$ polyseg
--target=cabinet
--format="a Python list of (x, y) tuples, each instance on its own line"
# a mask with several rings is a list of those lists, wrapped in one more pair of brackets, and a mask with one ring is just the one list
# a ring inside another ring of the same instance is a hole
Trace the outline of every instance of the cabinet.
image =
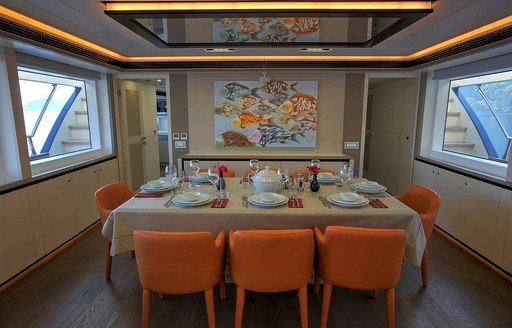
[(510, 199), (503, 195), (510, 192), (500, 187), (428, 164), (415, 160), (413, 179), (413, 183), (423, 185), (437, 191), (440, 195), (442, 200), (439, 214), (436, 223), (440, 227), (488, 259), (499, 265), (503, 265), (503, 258), (507, 256), (504, 251), (504, 235), (499, 229), (511, 229), (512, 220), (510, 216)]
[(117, 158), (106, 162), (91, 166), (20, 189), (0, 195), (0, 261), (0, 282), (5, 281), (53, 250), (58, 247), (94, 222), (99, 218), (94, 199), (94, 192), (101, 186), (118, 180)]

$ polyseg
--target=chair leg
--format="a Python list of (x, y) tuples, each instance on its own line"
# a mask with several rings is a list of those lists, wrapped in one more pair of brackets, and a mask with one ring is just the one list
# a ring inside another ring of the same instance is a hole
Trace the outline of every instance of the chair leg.
[(215, 318), (214, 305), (213, 288), (211, 288), (204, 291), (207, 310), (208, 324), (209, 328), (215, 328)]
[(150, 315), (151, 299), (151, 291), (146, 289), (143, 289), (142, 302), (142, 328), (149, 328)]
[(329, 309), (331, 297), (332, 288), (332, 284), (330, 284), (324, 281), (324, 285), (322, 303), (322, 307), (321, 320), (320, 327), (322, 328), (326, 328), (327, 324)]
[(134, 257), (135, 257), (135, 250), (132, 250), (131, 252), (131, 256)]
[(390, 289), (386, 289), (386, 301), (387, 321), (387, 327), (390, 328), (394, 328), (395, 318), (394, 320), (395, 308), (395, 290), (396, 289), (392, 288)]
[(236, 304), (235, 323), (235, 328), (241, 328), (242, 326), (242, 321), (243, 313), (245, 298), (245, 289), (241, 287), (237, 286)]
[(314, 294), (318, 295), (319, 294), (320, 284), (320, 277), (318, 273), (316, 272), (315, 271), (314, 280)]
[(303, 287), (298, 289), (298, 295), (300, 307), (301, 328), (307, 328), (308, 326), (308, 316), (307, 295), (307, 286)]
[(111, 272), (112, 260), (112, 256), (110, 256), (111, 242), (112, 241), (107, 240), (106, 242), (106, 246), (105, 269), (105, 276), (106, 280), (110, 280), (111, 278)]
[(219, 282), (220, 298), (221, 300), (225, 300), (226, 299), (226, 295), (225, 278), (223, 274)]
[(421, 269), (423, 286), (427, 287), (428, 285), (428, 261), (427, 248), (425, 248), (422, 259), (421, 265)]

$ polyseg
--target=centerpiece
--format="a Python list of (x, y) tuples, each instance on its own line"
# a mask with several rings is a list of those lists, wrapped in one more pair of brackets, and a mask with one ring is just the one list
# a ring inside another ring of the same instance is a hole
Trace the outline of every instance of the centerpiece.
[(320, 187), (320, 185), (317, 178), (317, 174), (318, 174), (320, 170), (318, 166), (313, 165), (308, 167), (309, 172), (313, 175), (313, 177), (310, 183), (310, 189), (312, 192), (316, 192), (319, 191)]
[(228, 168), (224, 165), (220, 165), (218, 168), (218, 177), (215, 185), (216, 185), (217, 190), (221, 191), (226, 189), (225, 188), (226, 184), (224, 179), (223, 176), (224, 172), (227, 172)]

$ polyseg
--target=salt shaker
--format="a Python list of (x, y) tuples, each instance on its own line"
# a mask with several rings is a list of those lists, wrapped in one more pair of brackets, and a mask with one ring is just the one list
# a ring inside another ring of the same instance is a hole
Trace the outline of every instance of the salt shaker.
[(301, 170), (298, 174), (298, 189), (299, 193), (300, 191), (304, 191), (304, 174)]

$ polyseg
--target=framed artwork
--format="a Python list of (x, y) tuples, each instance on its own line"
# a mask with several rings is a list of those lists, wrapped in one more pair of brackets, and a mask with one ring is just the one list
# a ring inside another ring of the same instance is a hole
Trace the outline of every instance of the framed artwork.
[(235, 147), (300, 147), (312, 148), (316, 147), (316, 138), (318, 102), (317, 97), (318, 81), (270, 81), (266, 82), (254, 81), (214, 81), (214, 92), (215, 142), (216, 148)]
[(318, 17), (287, 17), (283, 18), (271, 17), (262, 17), (256, 18), (246, 17), (242, 18), (238, 17), (231, 17), (227, 18), (213, 18), (213, 32), (212, 41), (222, 43), (239, 43), (262, 42), (271, 43), (294, 42), (316, 42), (320, 41), (320, 21)]

